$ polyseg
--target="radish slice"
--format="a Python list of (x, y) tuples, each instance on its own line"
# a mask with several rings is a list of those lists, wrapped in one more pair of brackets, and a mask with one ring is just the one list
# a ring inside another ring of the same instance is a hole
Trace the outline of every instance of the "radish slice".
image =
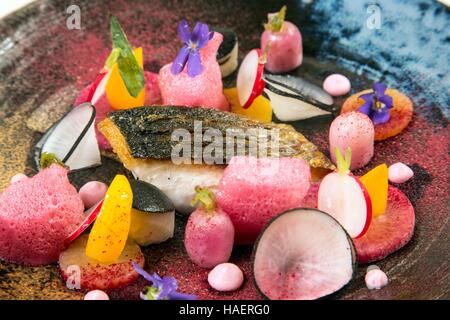
[(267, 298), (275, 300), (309, 300), (321, 298), (337, 292), (347, 285), (354, 277), (356, 265), (356, 253), (351, 239), (341, 225), (329, 215), (316, 209), (301, 208), (288, 211), (274, 218), (260, 235), (254, 249), (253, 271), (256, 285), (261, 294)]
[(52, 126), (36, 146), (39, 151), (39, 160), (43, 152), (54, 154), (72, 170), (96, 166), (101, 164), (101, 157), (95, 133), (94, 121), (96, 112), (94, 107), (89, 103), (83, 103), (73, 109), (68, 113), (53, 126)]
[(251, 105), (255, 98), (262, 94), (263, 90), (264, 90), (265, 82), (262, 76), (263, 74), (264, 64), (261, 60), (263, 54), (260, 49), (252, 49), (246, 56), (242, 62), (238, 72), (236, 85), (238, 93), (239, 102), (244, 109), (246, 109)]
[[(91, 103), (95, 94), (96, 96), (96, 101), (100, 95), (98, 92), (100, 90), (97, 90), (100, 86), (99, 87), (100, 83), (105, 82), (105, 85), (107, 81), (102, 81), (106, 78), (109, 78), (109, 72), (103, 72), (99, 74), (94, 81), (91, 87), (87, 97), (87, 101), (91, 101)], [(108, 77), (104, 77), (107, 75), (108, 75)], [(104, 90), (104, 85), (102, 87)]]
[(86, 210), (84, 214), (86, 218), (79, 227), (70, 234), (65, 241), (65, 244), (68, 245), (80, 236), (95, 220), (100, 212), (103, 202), (103, 198), (102, 200), (87, 210)]
[(104, 93), (105, 95), (106, 86), (109, 80), (112, 71), (108, 71), (108, 72), (98, 75), (94, 83), (93, 88), (95, 88), (95, 90), (92, 95), (92, 98), (90, 99), (91, 103), (95, 106), (100, 98), (101, 98)]
[(294, 121), (301, 120), (318, 116), (327, 115), (331, 114), (331, 112), (322, 109), (311, 103), (309, 103), (307, 99), (301, 96), (280, 90), (274, 85), (267, 83), (266, 86), (265, 92), (268, 96), (274, 113), (277, 118), (282, 121)]
[(265, 81), (271, 84), (271, 85), (284, 92), (297, 95), (301, 97), (305, 100), (312, 104), (316, 104), (322, 107), (331, 106), (333, 103), (333, 99), (328, 93), (318, 86), (312, 83), (301, 78), (290, 75), (279, 75), (265, 74), (264, 77)]
[(370, 197), (367, 191), (358, 178), (350, 175), (342, 175), (338, 173), (329, 173), (322, 181), (319, 188), (318, 197), (318, 209), (327, 212), (340, 222), (352, 238), (357, 238), (363, 235), (368, 229), (371, 219), (371, 206)]

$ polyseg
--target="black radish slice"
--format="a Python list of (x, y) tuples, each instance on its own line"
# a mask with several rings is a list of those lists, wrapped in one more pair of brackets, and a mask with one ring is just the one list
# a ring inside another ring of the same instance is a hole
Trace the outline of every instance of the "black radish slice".
[(287, 93), (294, 94), (298, 95), (312, 104), (316, 104), (321, 108), (321, 105), (328, 106), (332, 106), (333, 102), (333, 99), (328, 93), (318, 86), (302, 78), (290, 75), (282, 75), (264, 74), (265, 81), (270, 83), (270, 84), (278, 89)]
[(291, 93), (280, 89), (278, 85), (273, 85), (267, 82), (264, 91), (268, 96), (274, 113), (277, 118), (282, 121), (294, 121), (306, 119), (318, 116), (329, 115), (332, 113), (317, 106), (320, 103), (315, 103), (311, 100), (303, 96), (301, 96), (293, 92)]
[(246, 56), (242, 62), (238, 72), (236, 84), (238, 95), (239, 101), (242, 107), (246, 109), (251, 105), (255, 98), (262, 94), (265, 84), (263, 77), (264, 61), (262, 61), (263, 54), (260, 49), (252, 49)]
[(95, 116), (96, 114), (95, 107), (89, 103), (83, 103), (70, 111), (47, 131), (36, 146), (37, 151), (40, 159), (43, 153), (48, 153), (53, 154), (65, 164), (71, 171), (101, 165), (101, 158), (95, 132)]
[(130, 180), (130, 184), (133, 192), (133, 201), (131, 214), (130, 237), (136, 241), (140, 246), (145, 246), (156, 243), (160, 243), (173, 237), (175, 224), (175, 208), (171, 200), (159, 189), (155, 186), (146, 182), (138, 180)]
[(236, 33), (232, 29), (224, 28), (217, 28), (213, 30), (223, 35), (223, 40), (218, 50), (216, 58), (219, 64), (221, 70), (222, 78), (224, 78), (231, 74), (237, 69), (238, 65), (238, 39)]
[(352, 240), (345, 230), (333, 217), (319, 210), (307, 208), (300, 208), (287, 211), (276, 217), (268, 223), (260, 235), (254, 247), (253, 258), (253, 270), (256, 287), (265, 298), (276, 300), (308, 300), (322, 298), (336, 293), (347, 285), (354, 277), (356, 266), (356, 254)]

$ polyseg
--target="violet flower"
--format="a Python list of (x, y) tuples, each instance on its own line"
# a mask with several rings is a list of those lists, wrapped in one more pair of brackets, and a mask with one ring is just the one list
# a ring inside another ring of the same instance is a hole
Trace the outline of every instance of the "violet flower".
[(393, 98), (385, 93), (387, 88), (384, 84), (380, 83), (374, 83), (372, 87), (373, 88), (373, 92), (362, 95), (358, 97), (362, 99), (366, 102), (357, 110), (369, 116), (375, 125), (385, 123), (390, 120), (390, 110), (393, 105)]
[(180, 293), (176, 291), (178, 287), (177, 280), (173, 277), (164, 277), (162, 278), (155, 273), (154, 272), (152, 276), (148, 273), (135, 262), (133, 260), (132, 264), (135, 271), (148, 281), (152, 283), (150, 284), (152, 285), (144, 287), (140, 294), (140, 298), (143, 300), (195, 300), (198, 298), (194, 295)]
[(171, 71), (174, 75), (181, 73), (186, 65), (187, 63), (187, 72), (190, 77), (194, 77), (202, 73), (203, 69), (199, 50), (204, 47), (205, 47), (209, 40), (213, 39), (214, 32), (209, 32), (209, 28), (207, 24), (197, 22), (191, 34), (187, 21), (183, 19), (178, 26), (178, 34), (184, 44), (172, 64)]

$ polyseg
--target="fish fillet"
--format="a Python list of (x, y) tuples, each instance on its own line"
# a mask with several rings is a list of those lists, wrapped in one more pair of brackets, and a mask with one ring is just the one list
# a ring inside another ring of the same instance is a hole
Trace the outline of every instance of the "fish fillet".
[[(226, 165), (190, 164), (176, 164), (172, 162), (171, 155), (172, 149), (175, 143), (171, 139), (172, 130), (182, 128), (192, 133), (194, 129), (194, 121), (202, 121), (203, 129), (210, 128), (218, 129), (225, 134), (227, 128), (249, 129), (254, 128), (265, 130), (279, 129), (279, 147), (276, 154), (268, 147), (268, 156), (279, 156), (302, 157), (310, 164), (312, 175), (316, 177), (322, 176), (335, 168), (333, 164), (321, 153), (315, 145), (308, 141), (305, 137), (290, 126), (282, 124), (264, 123), (228, 112), (223, 112), (211, 109), (169, 106), (151, 106), (111, 112), (106, 119), (98, 124), (98, 128), (110, 143), (115, 153), (127, 169), (131, 171), (135, 178), (151, 183), (161, 189), (173, 202), (178, 212), (185, 213), (190, 213), (193, 209), (190, 203), (195, 194), (194, 188), (199, 185), (212, 187), (218, 185)], [(228, 160), (224, 154), (224, 164)]]

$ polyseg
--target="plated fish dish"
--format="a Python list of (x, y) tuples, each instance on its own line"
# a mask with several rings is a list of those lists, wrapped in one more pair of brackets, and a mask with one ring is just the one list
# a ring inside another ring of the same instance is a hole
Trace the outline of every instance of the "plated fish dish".
[[(414, 163), (377, 154), (381, 145), (394, 150), (405, 135), (416, 130), (414, 123), (419, 102), (382, 76), (363, 87), (338, 67), (329, 71), (319, 84), (309, 67), (301, 25), (288, 19), (290, 6), (281, 6), (277, 12), (267, 12), (267, 18), (261, 24), (257, 47), (243, 51), (240, 33), (229, 24), (180, 18), (172, 28), (177, 37), (167, 40), (178, 49), (175, 55), (160, 57), (146, 50), (146, 44), (137, 42), (120, 17), (108, 16), (103, 27), (109, 35), (109, 46), (103, 64), (96, 65), (97, 74), (77, 92), (69, 108), (56, 119), (38, 120), (33, 114), (27, 124), (36, 135), (28, 151), (31, 170), (12, 174), (0, 194), (0, 259), (5, 266), (13, 265), (24, 270), (43, 267), (52, 269), (59, 284), (72, 298), (91, 300), (129, 299), (154, 300), (244, 299), (305, 300), (340, 297), (356, 287), (368, 294), (384, 289), (399, 280), (383, 268), (383, 261), (413, 245), (417, 223), (415, 201), (403, 186), (415, 184), (416, 175), (424, 174)], [(310, 127), (320, 126), (320, 139), (310, 134)], [(150, 55), (154, 64), (148, 65)]]

